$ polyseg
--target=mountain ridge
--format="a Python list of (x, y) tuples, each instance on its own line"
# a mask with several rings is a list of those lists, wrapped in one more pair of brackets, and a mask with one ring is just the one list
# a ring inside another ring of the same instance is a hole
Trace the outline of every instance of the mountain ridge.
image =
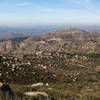
[[(92, 52), (98, 53), (96, 49), (97, 49), (99, 44), (99, 40), (100, 34), (97, 32), (89, 32), (82, 29), (76, 28), (70, 28), (68, 29), (58, 30), (50, 32), (45, 33), (41, 35), (32, 36), (27, 38), (20, 42), (21, 43), (15, 42), (15, 43), (10, 40), (11, 43), (9, 44), (8, 42), (9, 46), (5, 48), (12, 47), (8, 49), (3, 51), (2, 48), (0, 48), (1, 53), (5, 53), (10, 54), (8, 53), (17, 54), (31, 54), (35, 52), (42, 51), (60, 51), (73, 52), (71, 51), (75, 52), (75, 50), (78, 52), (84, 51), (86, 54), (86, 52), (89, 53), (94, 53)], [(4, 44), (0, 43), (0, 47), (1, 47), (3, 46), (1, 45), (6, 45), (4, 40)]]

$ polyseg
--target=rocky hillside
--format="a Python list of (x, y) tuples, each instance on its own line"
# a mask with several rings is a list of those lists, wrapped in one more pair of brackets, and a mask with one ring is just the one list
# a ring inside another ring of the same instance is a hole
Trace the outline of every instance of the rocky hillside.
[[(61, 51), (75, 53), (75, 52), (80, 53), (80, 52), (87, 53), (99, 53), (100, 51), (99, 46), (100, 48), (100, 33), (98, 32), (87, 32), (87, 31), (75, 28), (71, 28), (69, 29), (59, 30), (51, 32), (46, 33), (41, 35), (34, 36), (27, 38), (23, 39), (23, 41), (17, 42), (15, 41), (15, 42), (11, 40), (9, 41), (5, 41), (0, 43), (0, 52), (4, 54), (6, 53), (9, 54), (7, 53), (18, 54), (33, 54), (34, 52), (49, 51)], [(13, 39), (15, 40), (17, 39)]]
[(11, 56), (5, 56), (1, 55), (0, 58), (0, 78), (3, 79), (4, 82), (6, 82), (14, 84), (31, 84), (39, 82), (48, 83), (61, 83), (86, 82), (92, 82), (90, 81), (96, 82), (100, 80), (100, 54), (91, 54), (93, 55), (87, 54), (77, 54), (61, 52), (44, 52), (40, 53), (34, 53), (33, 55), (29, 55)]
[[(14, 100), (46, 100), (43, 96), (39, 96), (30, 98), (29, 96), (22, 95), (28, 92), (44, 92), (48, 94), (50, 98), (50, 100), (100, 100), (100, 33), (98, 32), (89, 32), (79, 29), (66, 29), (64, 30), (60, 30), (39, 35), (30, 37), (23, 37), (11, 39), (0, 43), (0, 79), (5, 83), (10, 84), (10, 85), (14, 91), (16, 99)], [(36, 87), (32, 87), (35, 83), (37, 84), (42, 82), (43, 86)], [(1, 98), (2, 94), (0, 94)]]

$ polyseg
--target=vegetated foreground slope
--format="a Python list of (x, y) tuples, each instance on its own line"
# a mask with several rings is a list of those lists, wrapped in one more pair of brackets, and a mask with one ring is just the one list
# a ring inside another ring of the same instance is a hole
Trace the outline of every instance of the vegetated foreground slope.
[[(29, 97), (24, 95), (25, 92), (45, 92), (49, 94), (50, 100), (54, 100), (54, 98), (58, 100), (73, 100), (73, 98), (76, 100), (99, 100), (100, 98), (100, 61), (100, 54), (80, 54), (61, 52), (41, 52), (43, 53), (38, 52), (40, 53), (35, 53), (32, 55), (9, 56), (1, 56), (0, 59), (0, 78), (6, 83), (13, 84), (11, 86), (14, 91), (16, 98), (15, 100), (20, 100), (20, 99), (24, 100), (26, 97), (26, 100), (47, 100), (41, 96), (34, 97)], [(34, 83), (42, 83), (45, 85), (43, 86), (35, 87), (31, 87), (32, 84), (36, 84)], [(18, 84), (19, 85), (14, 85), (14, 84)], [(94, 93), (95, 91), (95, 95)]]
[(35, 82), (35, 83), (39, 82), (48, 83), (65, 83), (76, 82), (99, 81), (100, 77), (99, 75), (100, 67), (99, 68), (100, 62), (99, 63), (100, 58), (100, 54), (78, 54), (59, 52), (44, 52), (40, 54), (27, 55), (23, 56), (22, 55), (18, 57), (8, 56), (1, 56), (0, 59), (0, 77), (5, 81), (10, 83), (25, 84), (31, 84)]

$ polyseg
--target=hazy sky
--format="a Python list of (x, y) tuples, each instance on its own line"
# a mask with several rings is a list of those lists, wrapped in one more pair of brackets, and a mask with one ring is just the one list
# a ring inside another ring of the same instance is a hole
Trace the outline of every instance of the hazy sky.
[(91, 25), (100, 25), (100, 0), (0, 0), (0, 26), (17, 26), (30, 25), (47, 24), (73, 24), (84, 25), (82, 24)]

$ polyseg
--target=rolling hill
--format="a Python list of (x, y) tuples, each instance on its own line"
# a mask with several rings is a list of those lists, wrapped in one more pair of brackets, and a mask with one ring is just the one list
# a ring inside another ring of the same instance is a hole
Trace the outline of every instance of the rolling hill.
[[(7, 54), (11, 53), (14, 54), (31, 54), (35, 52), (44, 51), (60, 51), (71, 52), (76, 53), (74, 52), (81, 53), (79, 52), (88, 53), (98, 53), (100, 52), (99, 48), (100, 42), (100, 33), (98, 32), (88, 32), (84, 30), (76, 28), (68, 28), (70, 29), (59, 30), (51, 32), (45, 33), (41, 35), (37, 35), (28, 37), (19, 37), (12, 39), (10, 39), (6, 41), (0, 43), (0, 52), (4, 54), (6, 53)], [(19, 41), (21, 42), (18, 42)]]

